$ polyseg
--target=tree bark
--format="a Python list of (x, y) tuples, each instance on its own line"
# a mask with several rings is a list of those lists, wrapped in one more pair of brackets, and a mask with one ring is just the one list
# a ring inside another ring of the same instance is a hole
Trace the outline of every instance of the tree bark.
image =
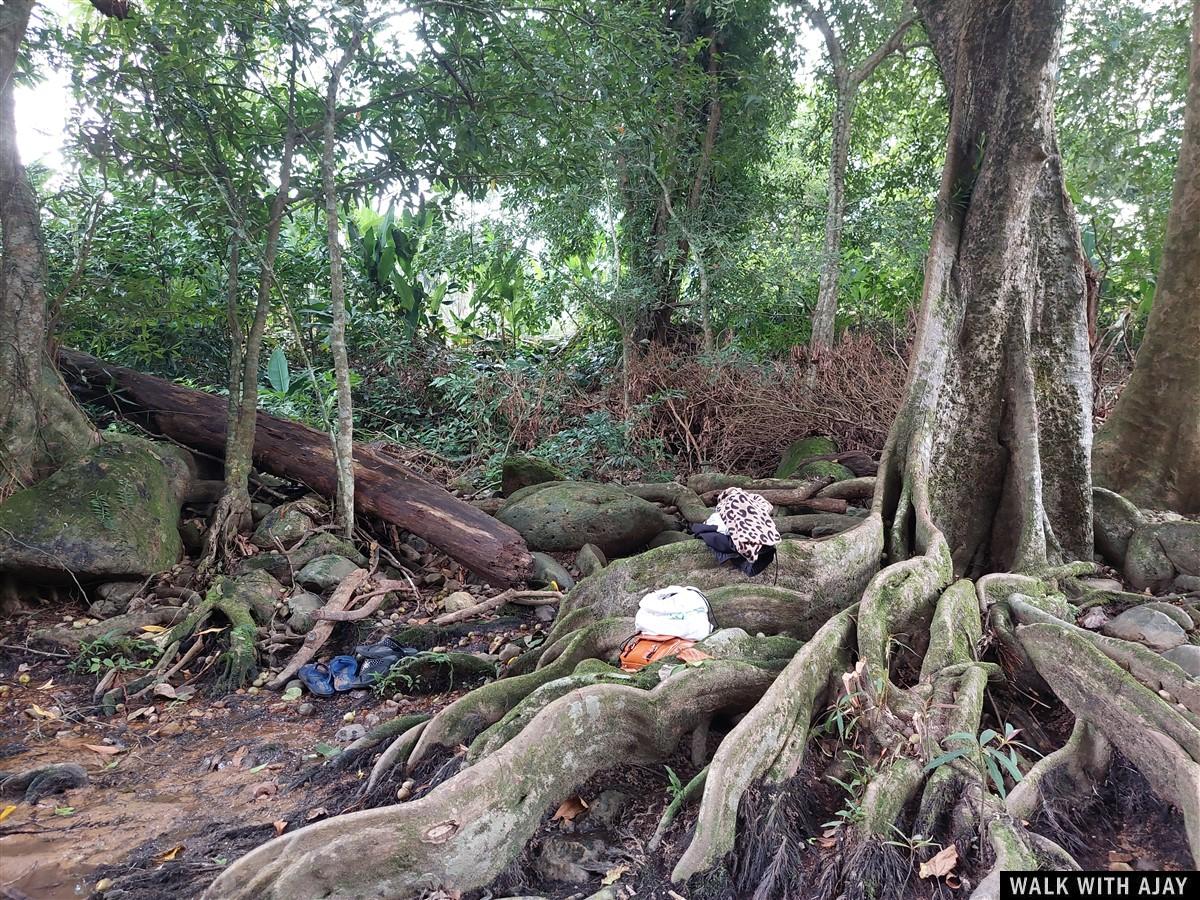
[[(496, 584), (516, 584), (528, 579), (533, 563), (523, 540), (517, 532), (453, 496), (382, 453), (360, 445), (354, 451), (360, 510), (426, 538), (460, 563)], [(84, 398), (101, 400), (136, 415), (148, 427), (190, 447), (217, 454), (225, 450), (227, 425), (224, 399), (118, 366), (104, 363), (78, 351), (64, 349), (59, 352), (59, 364), (75, 391)], [(254, 433), (253, 460), (263, 470), (305, 483), (319, 493), (332, 497), (336, 492), (336, 467), (328, 434), (260, 412)]]
[(66, 459), (96, 440), (91, 425), (72, 399), (55, 370), (47, 350), (46, 262), (41, 237), (38, 202), (18, 153), (15, 118), (14, 79), (17, 60), (33, 4), (32, 0), (5, 0), (0, 6), (0, 253), (0, 502), (15, 490), (51, 473)]
[(1091, 559), (1091, 403), (1083, 255), (1074, 211), (1066, 194), (1054, 129), (1054, 89), (1064, 0), (1019, 0), (1003, 3), (921, 0), (917, 5), (944, 77), (950, 112), (947, 154), (930, 248), (907, 396), (891, 432), (881, 486), (892, 560), (906, 556), (932, 526), (946, 537), (957, 573), (1040, 569), (1058, 560)]
[[(321, 169), (324, 195), (330, 275), (330, 292), (332, 319), (330, 337), (336, 384), (337, 404), (336, 430), (332, 437), (337, 471), (337, 520), (346, 538), (352, 538), (355, 524), (355, 490), (353, 452), (353, 402), (351, 393), (350, 370), (346, 342), (346, 310), (341, 251), (334, 161), (337, 96), (342, 75), (358, 48), (363, 36), (361, 17), (350, 42), (330, 73), (326, 95)], [(361, 8), (355, 12), (361, 16)]]
[(1200, 2), (1193, 2), (1189, 86), (1185, 110), (1184, 127), (1159, 275), (1145, 336), (1138, 351), (1135, 368), (1111, 415), (1098, 433), (1093, 458), (1096, 482), (1123, 494), (1141, 506), (1172, 509), (1185, 514), (1200, 514), (1200, 205)]

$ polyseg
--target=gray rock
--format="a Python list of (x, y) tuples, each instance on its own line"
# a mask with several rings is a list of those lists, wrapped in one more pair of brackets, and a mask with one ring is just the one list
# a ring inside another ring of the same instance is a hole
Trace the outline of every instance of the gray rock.
[(418, 536), (410, 534), (405, 538), (404, 543), (419, 553), (427, 552), (430, 548), (429, 542)]
[(267, 624), (274, 619), (276, 611), (276, 603), (284, 596), (285, 590), (282, 584), (265, 570), (255, 570), (239, 576), (233, 581), (232, 588), (235, 597), (249, 607), (252, 616), (258, 624)]
[(586, 543), (595, 544), (609, 557), (631, 552), (643, 546), (654, 536), (669, 526), (669, 520), (663, 512), (651, 503), (629, 493), (618, 486), (580, 482), (559, 482), (527, 488), (519, 492), (497, 512), (497, 518), (522, 534), (531, 549), (546, 551), (578, 550)]
[(294, 689), (299, 690), (303, 690), (303, 683), (298, 679), (291, 679), (285, 684), (284, 692)]
[(521, 655), (522, 651), (521, 647), (511, 642), (504, 645), (499, 652), (498, 659), (502, 664), (506, 664)]
[(566, 480), (566, 475), (553, 464), (539, 458), (527, 455), (511, 455), (502, 460), (501, 489), (503, 496), (510, 497), (522, 488), (542, 483)]
[(95, 590), (95, 599), (88, 609), (89, 616), (100, 619), (104, 619), (123, 614), (127, 611), (131, 601), (140, 591), (144, 581), (120, 581), (101, 584)]
[(333, 589), (344, 579), (359, 568), (351, 561), (341, 556), (331, 554), (315, 558), (304, 566), (295, 576), (296, 582), (305, 587), (320, 592), (324, 592)]
[(1124, 565), (1124, 577), (1134, 590), (1150, 589), (1156, 593), (1169, 588), (1178, 575), (1200, 575), (1200, 522), (1180, 520), (1148, 525), (1137, 529), (1129, 540)]
[(619, 823), (622, 816), (632, 799), (628, 794), (614, 789), (610, 789), (602, 792), (590, 802), (585, 823), (592, 828), (613, 828)]
[(1186, 642), (1186, 635), (1183, 629), (1172, 619), (1160, 611), (1140, 606), (1127, 610), (1104, 625), (1102, 631), (1106, 635), (1126, 640), (1139, 642), (1157, 651), (1166, 651)]
[(294, 632), (301, 633), (306, 633), (312, 629), (317, 621), (313, 614), (324, 606), (324, 599), (317, 595), (306, 591), (299, 591), (287, 599), (288, 623)]
[(1120, 592), (1124, 592), (1124, 586), (1120, 581), (1110, 578), (1091, 577), (1089, 578), (1080, 578), (1079, 583), (1090, 590), (1098, 590)]
[(582, 577), (592, 575), (604, 568), (607, 564), (607, 559), (599, 547), (589, 543), (584, 545), (576, 555), (576, 564)]
[(474, 596), (465, 591), (459, 591), (449, 594), (442, 602), (442, 607), (447, 612), (459, 612), (477, 605), (478, 602)]
[(1119, 568), (1124, 562), (1129, 541), (1134, 532), (1146, 524), (1146, 520), (1139, 509), (1119, 494), (1097, 486), (1093, 488), (1093, 514), (1095, 546), (1108, 563)]
[(557, 608), (549, 604), (535, 607), (534, 612), (536, 620), (543, 624), (549, 624), (553, 622), (557, 614)]
[(172, 446), (121, 435), (93, 447), (84, 456), (27, 489), (18, 491), (0, 505), (0, 571), (14, 573), (24, 579), (58, 583), (79, 579), (109, 581), (143, 578), (170, 568), (178, 561), (182, 547), (178, 530), (180, 505), (191, 476), (185, 457)]
[(253, 502), (251, 506), (252, 521), (257, 524), (263, 520), (266, 516), (272, 512), (274, 508), (271, 504), (262, 502)]
[(1163, 658), (1178, 665), (1192, 677), (1200, 680), (1200, 646), (1191, 644), (1182, 644), (1162, 654)]
[(647, 546), (651, 549), (655, 549), (670, 544), (695, 540), (694, 537), (683, 532), (671, 529), (673, 530), (665, 530), (661, 532), (649, 541)]
[(1175, 591), (1182, 593), (1200, 592), (1200, 576), (1196, 575), (1188, 575), (1182, 574), (1175, 577), (1172, 586)]
[(301, 507), (299, 503), (287, 503), (273, 509), (259, 522), (251, 541), (257, 546), (264, 548), (274, 548), (280, 545), (287, 548), (299, 541), (315, 527), (313, 520)]
[(1148, 603), (1142, 604), (1142, 608), (1151, 609), (1161, 612), (1169, 617), (1183, 628), (1185, 631), (1190, 630), (1194, 627), (1191, 617), (1181, 607), (1162, 601), (1153, 601)]
[(540, 552), (532, 552), (533, 566), (532, 582), (534, 585), (549, 587), (553, 582), (559, 590), (568, 591), (575, 585), (575, 581), (566, 569), (552, 557)]
[(609, 844), (608, 836), (600, 832), (590, 834), (550, 834), (543, 842), (534, 864), (534, 870), (543, 880), (562, 882), (586, 882), (606, 872), (614, 866), (622, 854)]
[(183, 522), (178, 529), (181, 542), (186, 550), (191, 553), (196, 554), (202, 552), (206, 530), (201, 521), (193, 519)]
[(791, 478), (803, 464), (814, 457), (828, 455), (837, 453), (837, 448), (831, 437), (813, 436), (796, 440), (785, 450), (775, 474), (776, 478)]
[(315, 706), (310, 702), (303, 702), (297, 708), (297, 713), (302, 716), (308, 717), (313, 715), (315, 712)]
[(1091, 630), (1097, 630), (1110, 620), (1108, 616), (1101, 607), (1092, 607), (1085, 611), (1079, 618), (1076, 624), (1083, 628)]
[(357, 724), (349, 724), (338, 729), (334, 736), (334, 740), (339, 743), (350, 743), (359, 739), (365, 736), (366, 730), (364, 726)]

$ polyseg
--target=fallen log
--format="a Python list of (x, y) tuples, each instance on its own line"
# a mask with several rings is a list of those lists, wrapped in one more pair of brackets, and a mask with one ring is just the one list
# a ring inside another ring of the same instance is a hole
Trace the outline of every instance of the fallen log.
[[(525, 582), (532, 572), (532, 560), (522, 537), (514, 530), (430, 482), (392, 458), (359, 444), (354, 450), (357, 509), (425, 538), (464, 566), (496, 584), (507, 585)], [(182, 445), (220, 455), (225, 448), (227, 400), (124, 367), (105, 363), (79, 351), (59, 349), (58, 365), (71, 390), (83, 400), (103, 402)], [(324, 432), (259, 411), (253, 453), (255, 465), (267, 472), (303, 483), (322, 495), (332, 497), (336, 490), (336, 472), (331, 443)]]

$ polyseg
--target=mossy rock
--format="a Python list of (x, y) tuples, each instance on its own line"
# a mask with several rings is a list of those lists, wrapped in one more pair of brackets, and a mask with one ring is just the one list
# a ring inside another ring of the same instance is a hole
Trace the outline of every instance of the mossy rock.
[(854, 473), (844, 465), (830, 460), (816, 460), (804, 464), (798, 468), (794, 474), (795, 479), (802, 479), (822, 477), (831, 477), (837, 482), (855, 478)]
[(498, 511), (497, 518), (519, 532), (532, 550), (551, 551), (579, 550), (586, 544), (593, 543), (610, 557), (629, 553), (645, 545), (649, 540), (669, 526), (670, 522), (658, 507), (614, 485), (579, 482), (557, 482), (519, 492)]
[(504, 496), (508, 498), (522, 488), (546, 482), (566, 480), (566, 475), (553, 464), (539, 458), (527, 455), (513, 455), (505, 458), (502, 462), (501, 489)]
[(839, 451), (831, 438), (823, 436), (810, 436), (793, 442), (785, 451), (775, 474), (775, 478), (791, 478), (806, 461), (816, 457), (835, 454)]
[(1129, 540), (1125, 556), (1124, 574), (1127, 584), (1135, 591), (1148, 589), (1157, 592), (1169, 589), (1178, 575), (1200, 575), (1200, 522), (1180, 520), (1148, 525), (1137, 529)]
[(182, 546), (178, 530), (181, 500), (191, 476), (185, 458), (174, 447), (124, 435), (97, 445), (82, 457), (32, 487), (15, 494), (0, 506), (0, 569), (26, 579), (70, 581), (72, 576), (81, 580), (115, 580), (144, 577), (169, 569), (179, 558)]
[(252, 543), (261, 548), (274, 548), (278, 546), (291, 547), (316, 528), (312, 519), (304, 510), (306, 504), (299, 502), (284, 504), (273, 509), (261, 519), (252, 537)]
[(1108, 563), (1119, 568), (1123, 566), (1130, 539), (1135, 531), (1144, 526), (1147, 520), (1136, 506), (1117, 493), (1100, 487), (1093, 487), (1093, 514), (1095, 547)]

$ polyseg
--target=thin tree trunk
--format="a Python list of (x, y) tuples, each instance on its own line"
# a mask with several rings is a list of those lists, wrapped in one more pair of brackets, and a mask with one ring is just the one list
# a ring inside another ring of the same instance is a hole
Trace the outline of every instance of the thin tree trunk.
[(325, 100), (324, 141), (321, 167), (325, 206), (330, 274), (330, 291), (332, 318), (330, 335), (337, 394), (337, 418), (333, 443), (337, 474), (337, 521), (347, 539), (353, 538), (355, 520), (353, 442), (353, 405), (350, 380), (350, 369), (346, 344), (346, 313), (334, 161), (337, 96), (342, 75), (361, 43), (363, 34), (361, 19), (350, 42), (330, 73)]
[(271, 294), (274, 288), (274, 269), (282, 223), (287, 204), (296, 139), (295, 108), (295, 57), (293, 57), (286, 128), (279, 170), (279, 185), (270, 205), (262, 255), (254, 318), (243, 343), (242, 364), (230, 383), (230, 396), (238, 398), (236, 412), (231, 410), (232, 427), (227, 434), (225, 458), (225, 488), (212, 517), (206, 537), (202, 569), (212, 571), (226, 553), (237, 531), (248, 522), (250, 509), (249, 480), (256, 427), (259, 367), (262, 342), (271, 305)]
[(1093, 460), (1097, 482), (1121, 493), (1142, 506), (1171, 509), (1186, 514), (1200, 514), (1200, 222), (1200, 0), (1196, 0), (1192, 12), (1190, 78), (1185, 111), (1184, 129), (1154, 302), (1132, 376), (1097, 437)]
[(14, 79), (17, 60), (33, 4), (32, 0), (5, 0), (0, 6), (0, 232), (2, 236), (0, 267), (0, 503), (11, 492), (49, 474), (64, 461), (96, 440), (94, 431), (61, 382), (47, 351), (46, 262), (41, 238), (38, 202), (18, 153), (15, 117)]
[(818, 298), (813, 314), (810, 343), (814, 349), (829, 347), (834, 341), (840, 261), (840, 249), (844, 224), (845, 200), (845, 180), (851, 132), (851, 122), (856, 102), (857, 88), (846, 78), (838, 78), (836, 86), (835, 110), (830, 160), (828, 194)]
[(880, 478), (892, 560), (908, 555), (935, 528), (945, 536), (957, 572), (1037, 570), (1059, 560), (1091, 559), (1091, 404), (1083, 256), (1073, 208), (1066, 194), (1053, 123), (1055, 78), (1064, 0), (1014, 0), (1004, 3), (921, 0), (917, 3), (942, 71), (950, 108), (947, 154), (931, 243), (907, 397), (891, 433)]
[(840, 262), (840, 252), (845, 217), (845, 182), (853, 119), (859, 88), (887, 57), (904, 49), (903, 38), (916, 19), (911, 12), (902, 18), (886, 41), (879, 45), (857, 68), (851, 69), (839, 39), (823, 9), (818, 4), (805, 1), (802, 5), (808, 18), (824, 38), (831, 66), (835, 100), (830, 157), (827, 207), (818, 296), (812, 319), (810, 345), (817, 356), (834, 342)]

